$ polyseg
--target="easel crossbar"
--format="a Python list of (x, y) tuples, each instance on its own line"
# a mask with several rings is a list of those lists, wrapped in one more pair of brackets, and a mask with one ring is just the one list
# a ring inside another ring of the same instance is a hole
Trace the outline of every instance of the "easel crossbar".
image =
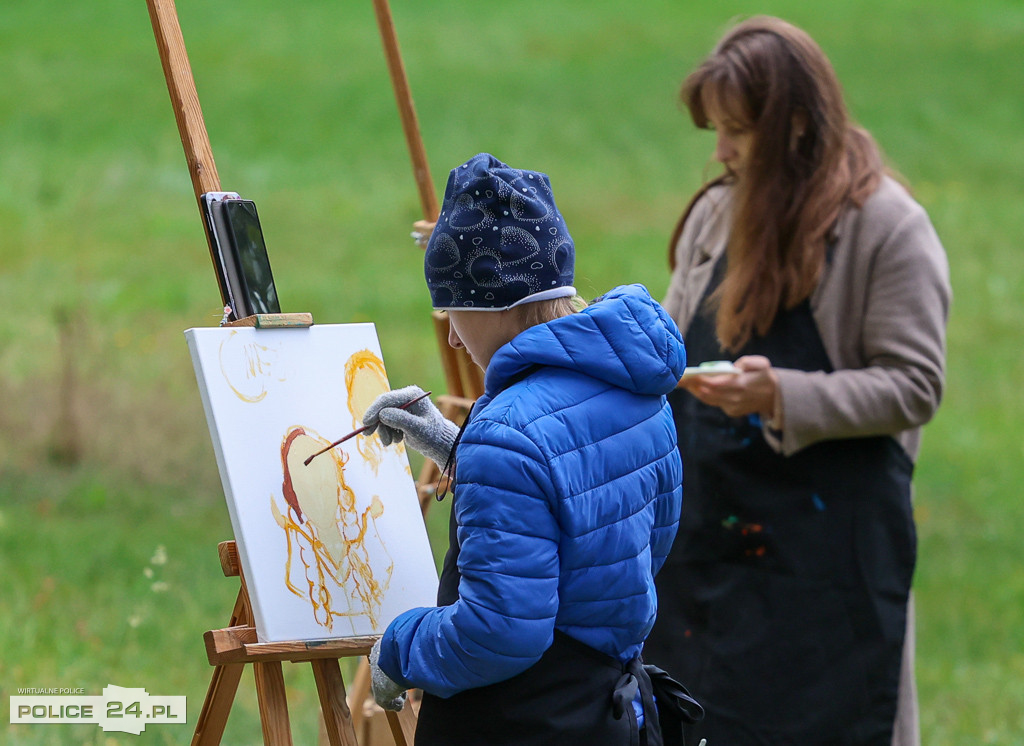
[(279, 661), (308, 661), (327, 658), (355, 657), (368, 655), (378, 636), (368, 636), (312, 641), (298, 641), (258, 643), (255, 628), (247, 625), (242, 625), (207, 631), (204, 635), (204, 639), (210, 664), (215, 666), (236, 663)]

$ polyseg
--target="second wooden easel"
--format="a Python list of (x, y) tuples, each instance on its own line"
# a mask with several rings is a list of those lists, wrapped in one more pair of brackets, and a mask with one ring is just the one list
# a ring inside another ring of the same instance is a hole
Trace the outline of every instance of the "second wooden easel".
[[(430, 232), (439, 215), (438, 201), (430, 176), (430, 171), (408, 82), (401, 56), (388, 0), (373, 0), (375, 14), (403, 130), (408, 148), (424, 220), (416, 224), (417, 231)], [(446, 381), (448, 394), (437, 398), (438, 405), (445, 416), (459, 423), (467, 416), (473, 403), (483, 392), (483, 374), (464, 349), (456, 350), (448, 346), (448, 320), (445, 314), (433, 312), (432, 319)], [(431, 501), (430, 497), (448, 488), (439, 468), (427, 458), (419, 475), (418, 484), (421, 507), (425, 512)]]

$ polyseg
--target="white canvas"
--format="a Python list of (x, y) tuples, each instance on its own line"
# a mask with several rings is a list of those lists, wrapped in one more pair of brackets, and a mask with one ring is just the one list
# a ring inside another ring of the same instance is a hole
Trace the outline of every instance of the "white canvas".
[(303, 329), (195, 328), (186, 332), (251, 602), (260, 642), (324, 639), (381, 633), (396, 616), (409, 608), (434, 605), (438, 581), (404, 444), (384, 448), (377, 435), (355, 437), (302, 465), (305, 458), (360, 426), (363, 412), (376, 396), (389, 388), (373, 324), (317, 325)]

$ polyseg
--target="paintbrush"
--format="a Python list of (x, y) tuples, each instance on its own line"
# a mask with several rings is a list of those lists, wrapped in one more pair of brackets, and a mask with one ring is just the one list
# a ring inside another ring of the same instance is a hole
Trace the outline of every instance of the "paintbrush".
[[(326, 447), (308, 457), (304, 462), (307, 467), (315, 457), (328, 451), (346, 441), (368, 430), (372, 426), (363, 426), (335, 441)], [(416, 397), (409, 401), (396, 407), (399, 409), (405, 409), (417, 402), (431, 395), (432, 392), (428, 391)]]

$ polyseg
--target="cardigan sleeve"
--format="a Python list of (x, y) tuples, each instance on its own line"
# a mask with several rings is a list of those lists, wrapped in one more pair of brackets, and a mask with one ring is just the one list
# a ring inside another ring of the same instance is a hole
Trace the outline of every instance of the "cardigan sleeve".
[(850, 283), (864, 291), (863, 312), (859, 328), (846, 328), (843, 320), (844, 333), (858, 335), (850, 341), (862, 363), (855, 366), (838, 365), (832, 373), (778, 369), (783, 421), (780, 434), (766, 430), (766, 439), (786, 456), (821, 440), (879, 435), (894, 435), (919, 427), (932, 417), (940, 402), (944, 381), (945, 331), (951, 294), (945, 253), (923, 208), (915, 204), (875, 246), (861, 247), (870, 254), (856, 265), (868, 274), (865, 280)]
[(528, 437), (511, 427), (486, 419), (467, 427), (458, 451), (456, 508), (460, 549), (458, 564), (461, 576), (458, 600), (451, 606), (407, 611), (391, 623), (382, 638), (379, 665), (394, 681), (443, 697), (510, 678), (535, 664), (552, 642), (558, 605), (558, 526), (547, 495), (551, 494), (550, 471), (541, 451)]

